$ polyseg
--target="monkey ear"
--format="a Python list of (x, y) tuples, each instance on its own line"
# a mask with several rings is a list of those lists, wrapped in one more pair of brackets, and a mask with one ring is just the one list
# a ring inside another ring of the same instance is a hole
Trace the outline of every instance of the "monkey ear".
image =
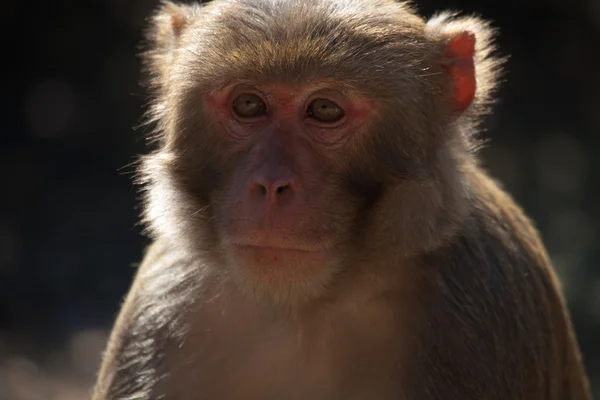
[(186, 29), (193, 21), (195, 16), (199, 13), (202, 6), (197, 4), (193, 6), (176, 4), (166, 1), (162, 1), (160, 6), (150, 21), (146, 36), (146, 49), (141, 55), (145, 67), (143, 71), (142, 84), (154, 92), (154, 101), (148, 112), (148, 123), (160, 120), (166, 109), (162, 103), (164, 97), (164, 91), (170, 87), (172, 63), (177, 50), (180, 46), (181, 37), (185, 34)]
[(455, 111), (459, 113), (466, 111), (473, 101), (475, 97), (477, 85), (475, 73), (475, 50), (476, 38), (475, 34), (469, 31), (464, 31), (451, 39), (446, 45), (444, 54), (445, 58), (442, 68), (446, 71), (452, 81), (453, 91), (452, 106)]
[(435, 16), (427, 22), (426, 29), (427, 34), (440, 43), (442, 49), (440, 62), (443, 71), (447, 74), (453, 88), (453, 95), (451, 99), (451, 108), (458, 114), (462, 114), (470, 108), (484, 106), (490, 103), (492, 95), (496, 88), (498, 79), (501, 72), (500, 68), (504, 60), (493, 57), (492, 53), (495, 49), (493, 42), (495, 32), (486, 22), (474, 17), (464, 17), (456, 18), (453, 14), (443, 13)]
[(148, 71), (153, 76), (149, 81), (150, 85), (161, 88), (161, 86), (168, 77), (175, 50), (179, 47), (180, 39), (186, 28), (192, 22), (194, 17), (199, 11), (201, 6), (197, 5), (193, 6), (176, 4), (167, 1), (163, 1), (157, 11), (152, 18), (146, 35), (147, 39), (146, 50), (142, 55)]
[[(169, 87), (170, 78), (174, 56), (180, 45), (180, 40), (186, 29), (193, 21), (195, 15), (199, 13), (201, 6), (197, 5), (192, 6), (175, 4), (164, 0), (151, 19), (146, 35), (147, 40), (145, 45), (146, 49), (141, 55), (143, 61), (145, 65), (142, 78), (142, 85), (154, 90), (157, 96), (162, 91)], [(160, 109), (158, 105), (151, 110)]]
[(166, 51), (173, 50), (177, 45), (181, 35), (187, 25), (191, 22), (199, 7), (173, 3), (168, 1), (164, 1), (152, 19), (148, 36), (156, 50), (161, 50)]

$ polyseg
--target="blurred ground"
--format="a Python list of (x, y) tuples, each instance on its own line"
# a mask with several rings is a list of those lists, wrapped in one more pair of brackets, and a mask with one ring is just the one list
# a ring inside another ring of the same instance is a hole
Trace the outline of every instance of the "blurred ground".
[[(0, 363), (0, 400), (56, 400), (85, 399), (96, 372), (99, 356), (120, 301), (126, 291), (145, 242), (136, 223), (139, 210), (126, 165), (144, 150), (143, 131), (131, 129), (139, 124), (145, 93), (138, 87), (140, 63), (136, 56), (145, 19), (156, 3), (149, 0), (31, 1), (4, 0), (0, 12), (4, 59), (4, 96), (0, 97), (4, 125), (0, 135)], [(501, 33), (499, 43), (502, 53), (511, 55), (508, 78), (500, 93), (502, 100), (487, 123), (485, 137), (492, 140), (483, 154), (487, 165), (537, 222), (564, 284), (573, 319), (596, 395), (600, 395), (600, 200), (598, 151), (600, 146), (600, 0), (517, 0), (482, 2), (459, 0), (425, 0), (417, 2), (419, 10), (428, 17), (435, 10), (450, 8), (474, 12), (494, 20)]]

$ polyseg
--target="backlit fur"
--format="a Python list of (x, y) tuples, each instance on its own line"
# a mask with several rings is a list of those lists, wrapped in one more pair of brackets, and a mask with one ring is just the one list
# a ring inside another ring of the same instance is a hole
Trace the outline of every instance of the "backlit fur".
[[(479, 18), (442, 13), (426, 22), (407, 4), (389, 0), (219, 0), (191, 6), (164, 3), (154, 16), (149, 33), (149, 50), (144, 54), (152, 97), (148, 116), (159, 149), (143, 158), (139, 178), (145, 194), (144, 219), (153, 240), (116, 322), (103, 361), (93, 399), (247, 399), (566, 400), (588, 400), (590, 395), (581, 357), (556, 276), (535, 227), (516, 204), (478, 165), (476, 127), (492, 102), (502, 60), (494, 56), (493, 29)], [(342, 156), (322, 168), (316, 215), (338, 235), (335, 262), (308, 279), (292, 268), (273, 272), (290, 278), (255, 282), (229, 261), (220, 227), (223, 216), (236, 205), (226, 190), (238, 165), (200, 96), (239, 80), (305, 85), (328, 80), (347, 85), (373, 101), (377, 113), (366, 128), (369, 134), (350, 141)], [(453, 95), (452, 82), (444, 71), (446, 46), (454, 36), (466, 31), (476, 35), (475, 70), (477, 85), (474, 101), (464, 114), (456, 114), (449, 105)]]

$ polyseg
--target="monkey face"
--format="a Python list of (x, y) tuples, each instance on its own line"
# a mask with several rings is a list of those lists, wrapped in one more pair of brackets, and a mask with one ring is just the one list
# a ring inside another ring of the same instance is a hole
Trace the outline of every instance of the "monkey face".
[[(438, 184), (454, 179), (455, 162), (448, 143), (462, 138), (448, 134), (453, 111), (463, 112), (471, 102), (474, 88), (469, 60), (474, 44), (468, 35), (447, 47), (445, 39), (433, 39), (422, 21), (395, 2), (383, 2), (378, 12), (362, 13), (360, 5), (339, 8), (336, 2), (281, 2), (275, 10), (259, 2), (211, 2), (201, 7), (168, 6), (155, 22), (153, 45), (148, 58), (156, 96), (150, 114), (159, 127), (160, 149), (146, 160), (141, 171), (148, 188), (145, 216), (153, 234), (164, 237), (225, 274), (229, 274), (252, 293), (259, 288), (270, 292), (315, 295), (343, 267), (346, 271), (358, 262), (353, 260), (381, 251), (416, 252), (444, 235), (441, 226), (454, 216), (444, 211), (444, 204), (459, 198), (460, 186)], [(459, 62), (444, 67), (445, 59), (455, 59)], [(452, 92), (453, 80), (460, 83)]]
[(237, 85), (208, 95), (207, 102), (221, 129), (221, 133), (229, 136), (237, 167), (233, 169), (231, 180), (221, 195), (223, 205), (217, 218), (221, 221), (220, 233), (229, 251), (231, 261), (253, 271), (261, 271), (272, 280), (276, 270), (296, 280), (300, 277), (322, 273), (321, 269), (336, 263), (336, 248), (343, 240), (342, 232), (348, 231), (350, 209), (346, 206), (346, 196), (336, 183), (345, 150), (353, 136), (362, 134), (361, 129), (372, 115), (372, 106), (356, 93), (342, 92), (332, 84), (315, 82), (295, 87), (286, 83), (266, 86)]
[(186, 209), (196, 209), (194, 217), (185, 219), (183, 225), (194, 224), (194, 238), (204, 241), (210, 231), (210, 254), (218, 253), (221, 267), (243, 277), (241, 281), (288, 287), (324, 285), (341, 264), (340, 256), (349, 241), (360, 200), (349, 195), (344, 171), (357, 161), (350, 157), (351, 150), (368, 131), (371, 121), (376, 118), (374, 105), (358, 92), (344, 87), (335, 81), (256, 83), (245, 80), (217, 89), (196, 92), (183, 107), (191, 112), (182, 113), (177, 130), (168, 147), (173, 159), (169, 175), (187, 198)]

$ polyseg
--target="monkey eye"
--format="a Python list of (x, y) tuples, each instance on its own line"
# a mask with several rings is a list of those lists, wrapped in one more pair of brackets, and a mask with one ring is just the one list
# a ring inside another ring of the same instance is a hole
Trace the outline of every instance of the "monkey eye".
[(344, 117), (345, 113), (343, 109), (334, 102), (327, 99), (320, 98), (312, 101), (309, 106), (307, 111), (310, 116), (320, 122), (327, 123), (332, 123), (340, 121)]
[(257, 117), (266, 113), (266, 106), (264, 102), (258, 95), (250, 93), (246, 93), (238, 96), (233, 102), (232, 108), (236, 115), (242, 118), (250, 118)]

